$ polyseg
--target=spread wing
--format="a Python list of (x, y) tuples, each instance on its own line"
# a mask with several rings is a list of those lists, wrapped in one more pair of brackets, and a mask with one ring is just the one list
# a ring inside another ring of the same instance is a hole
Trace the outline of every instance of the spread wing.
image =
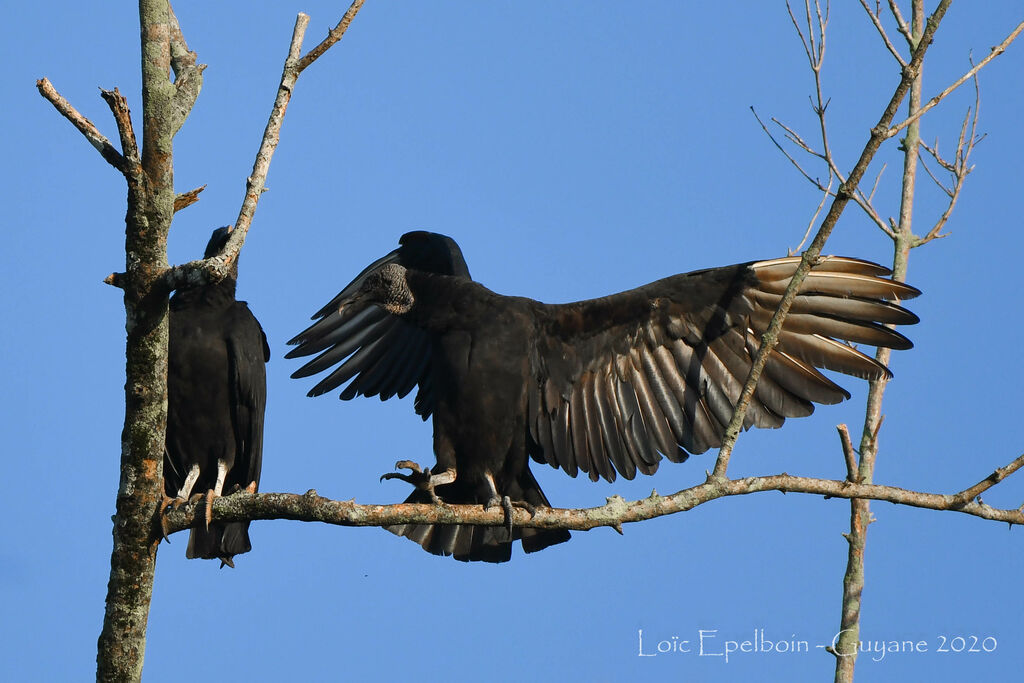
[(227, 341), (230, 380), (232, 420), (237, 451), (235, 462), (225, 482), (228, 491), (235, 483), (244, 488), (251, 482), (259, 482), (261, 470), (265, 407), (266, 403), (266, 374), (265, 365), (271, 355), (263, 330), (244, 302), (236, 302), (232, 311), (234, 318)]
[(415, 411), (426, 420), (433, 410), (433, 400), (429, 382), (432, 336), (427, 332), (387, 312), (379, 306), (365, 302), (349, 303), (355, 293), (351, 285), (317, 313), (318, 321), (287, 343), (299, 345), (287, 354), (286, 359), (319, 354), (291, 375), (294, 379), (310, 376), (342, 363), (308, 392), (309, 397), (326, 393), (351, 380), (339, 396), (347, 401), (358, 395), (379, 396), (382, 401), (397, 395), (401, 399), (419, 384), (420, 389), (415, 400)]
[(424, 231), (405, 233), (399, 240), (401, 246), (368, 266), (331, 301), (313, 316), (315, 323), (287, 343), (298, 346), (285, 356), (291, 358), (320, 354), (293, 374), (292, 378), (302, 378), (321, 372), (337, 364), (342, 363), (309, 391), (309, 397), (326, 393), (351, 380), (350, 384), (339, 394), (341, 399), (348, 400), (358, 395), (377, 396), (384, 400), (397, 395), (400, 399), (419, 386), (415, 402), (415, 411), (425, 420), (433, 413), (434, 402), (430, 378), (430, 362), (435, 336), (368, 302), (356, 300), (356, 295), (365, 281), (385, 265), (395, 263), (427, 272), (470, 279), (469, 269), (457, 244), (450, 237)]
[[(576, 476), (578, 471), (612, 481), (618, 473), (631, 480), (637, 472), (654, 473), (662, 455), (675, 462), (720, 445), (765, 329), (801, 259), (789, 257), (673, 276), (630, 291), (603, 298), (563, 305), (538, 304), (538, 338), (529, 388), (527, 418), (532, 439), (531, 456)], [(919, 295), (917, 289), (885, 278), (888, 268), (852, 258), (826, 257), (806, 278), (785, 322), (778, 345), (770, 354), (743, 426), (780, 427), (786, 418), (811, 415), (815, 403), (834, 404), (850, 395), (818, 370), (824, 368), (867, 379), (892, 376), (887, 368), (849, 344), (853, 343), (901, 349), (912, 348), (910, 340), (884, 325), (916, 323), (917, 316), (892, 302)]]

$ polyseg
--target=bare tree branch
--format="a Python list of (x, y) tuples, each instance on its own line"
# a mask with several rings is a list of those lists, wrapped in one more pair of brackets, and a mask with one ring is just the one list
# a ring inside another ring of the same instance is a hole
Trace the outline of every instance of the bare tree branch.
[(124, 174), (130, 188), (139, 188), (143, 180), (143, 173), (137, 140), (126, 98), (116, 88), (112, 91), (101, 89), (101, 96), (107, 103), (114, 117), (118, 130), (125, 162), (125, 169)]
[(931, 98), (928, 103), (904, 120), (888, 129), (884, 134), (886, 138), (891, 138), (929, 111), (966, 81), (974, 76), (991, 61), (1005, 52), (1006, 48), (1015, 40), (1024, 29), (1024, 22), (1022, 22), (998, 45), (992, 49), (989, 55), (949, 86), (937, 95)]
[(271, 159), (279, 141), (282, 124), (298, 74), (296, 67), (309, 18), (306, 14), (300, 12), (297, 16), (276, 97), (254, 164), (253, 171), (247, 179), (246, 191), (235, 227), (223, 251), (214, 257), (196, 260), (170, 268), (165, 274), (162, 282), (168, 291), (187, 284), (198, 285), (222, 279), (227, 276), (232, 262), (237, 259), (260, 197), (265, 188), (265, 182)]
[(809, 238), (816, 222), (829, 197), (833, 196), (832, 187), (834, 179), (834, 174), (830, 171), (828, 179), (828, 186), (823, 189), (821, 198), (808, 222), (807, 228), (801, 240), (795, 248), (791, 249), (787, 249), (788, 255), (793, 256), (802, 249)]
[(889, 7), (896, 21), (898, 30), (904, 37), (912, 50), (916, 47), (916, 42), (911, 33), (910, 27), (902, 15), (896, 0), (888, 0)]
[(856, 456), (849, 433), (848, 428), (846, 424), (839, 424), (837, 428), (840, 438), (844, 458), (847, 468), (847, 479), (852, 482), (859, 483), (858, 468)]
[(174, 211), (177, 212), (195, 203), (199, 200), (199, 195), (206, 187), (205, 183), (203, 186), (196, 188), (185, 193), (180, 193), (175, 196), (174, 205)]
[(884, 140), (886, 131), (915, 78), (919, 75), (924, 57), (935, 33), (952, 0), (942, 0), (926, 24), (921, 42), (916, 49), (879, 121), (872, 130), (870, 137), (847, 180), (840, 185), (835, 199), (819, 230), (804, 254), (761, 341), (760, 346), (725, 434), (712, 476), (724, 478), (733, 447), (740, 431), (757, 383), (769, 354), (776, 344), (784, 320), (800, 286), (835, 226), (846, 205), (852, 197), (871, 160)]
[(62, 96), (58, 93), (50, 81), (45, 77), (36, 81), (37, 89), (44, 98), (51, 102), (55, 109), (76, 127), (109, 164), (124, 174), (128, 173), (128, 165), (123, 156), (97, 128), (90, 120), (81, 114)]
[[(935, 177), (922, 159), (922, 165), (932, 179), (947, 195), (949, 200), (944, 210), (933, 226), (925, 236), (913, 239), (910, 246), (913, 248), (921, 246), (935, 239), (943, 238), (949, 234), (941, 232), (956, 206), (965, 181), (974, 168), (970, 163), (970, 158), (976, 145), (984, 136), (978, 137), (976, 132), (980, 108), (980, 86), (975, 73), (975, 106), (968, 109), (961, 127), (954, 162), (949, 162), (940, 156), (937, 147), (931, 148), (922, 142), (920, 146), (924, 149), (952, 176), (953, 186), (949, 189)], [(966, 132), (970, 121), (970, 133)]]
[(297, 71), (300, 73), (322, 55), (328, 49), (343, 37), (349, 26), (363, 4), (364, 0), (354, 0), (337, 25), (331, 30), (326, 38), (300, 59), (297, 65)]
[[(846, 181), (832, 154), (826, 122), (826, 113), (829, 101), (824, 98), (821, 74), (825, 52), (825, 40), (829, 10), (822, 12), (819, 0), (815, 0), (816, 29), (812, 22), (810, 0), (805, 0), (805, 11), (807, 26), (807, 36), (798, 24), (790, 6), (787, 1), (787, 10), (807, 55), (809, 65), (814, 75), (815, 97), (812, 107), (819, 121), (819, 131), (823, 146), (823, 152), (817, 152), (795, 131), (773, 116), (772, 121), (786, 132), (786, 138), (810, 155), (825, 162), (829, 175), (827, 187), (817, 178), (812, 176), (784, 149), (754, 112), (763, 129), (775, 145), (791, 162), (803, 176), (828, 196), (836, 196), (831, 190), (833, 175), (842, 183)], [(869, 197), (865, 196), (859, 188), (855, 188), (852, 198), (881, 230), (892, 236), (892, 231), (874, 208)], [(817, 47), (812, 39), (816, 32), (819, 37)], [(806, 236), (800, 244), (806, 242)]]
[[(998, 509), (976, 500), (978, 494), (1001, 482), (1024, 465), (1024, 454), (973, 486), (953, 495), (913, 491), (897, 487), (840, 480), (818, 479), (781, 474), (737, 479), (715, 478), (712, 474), (705, 482), (668, 496), (661, 496), (654, 492), (646, 498), (630, 502), (613, 495), (604, 506), (578, 509), (538, 508), (532, 517), (527, 511), (515, 508), (513, 524), (520, 527), (584, 530), (642, 521), (689, 510), (718, 498), (769, 491), (821, 495), (828, 498), (871, 499), (938, 511), (952, 511), (1013, 525), (1024, 525), (1024, 511), (1017, 509)], [(213, 500), (213, 521), (237, 521), (283, 519), (325, 523), (343, 526), (384, 526), (396, 524), (466, 524), (500, 526), (506, 522), (504, 511), (495, 507), (487, 509), (480, 505), (419, 504), (367, 505), (324, 498), (312, 490), (304, 494), (268, 493), (249, 494), (243, 491)], [(205, 501), (197, 501), (168, 511), (165, 520), (169, 534), (184, 530), (204, 519)]]
[(302, 12), (297, 16), (276, 97), (252, 171), (247, 180), (245, 196), (231, 236), (221, 253), (211, 258), (192, 261), (169, 269), (164, 278), (164, 285), (170, 290), (187, 283), (200, 284), (212, 280), (220, 280), (227, 275), (243, 244), (260, 196), (265, 190), (265, 183), (271, 160), (279, 140), (285, 114), (299, 74), (329, 48), (340, 40), (364, 1), (355, 0), (336, 27), (325, 40), (304, 57), (300, 58), (302, 45), (310, 17)]
[[(773, 143), (786, 157), (802, 176), (818, 189), (822, 191), (826, 191), (826, 186), (821, 183), (819, 179), (812, 177), (802, 166), (778, 141), (760, 118), (754, 107), (750, 107), (751, 111), (766, 134)], [(798, 138), (793, 141), (810, 154), (819, 158), (822, 157), (804, 144)], [(772, 120), (779, 125), (779, 126), (788, 131), (788, 129), (776, 120)], [(831, 180), (831, 168), (830, 170), (830, 182)]]
[(876, 2), (876, 10), (872, 11), (865, 0), (860, 0), (862, 6), (879, 33), (886, 47), (901, 66), (906, 66), (906, 62), (899, 52), (890, 40), (881, 22), (878, 10), (878, 6)]
[[(859, 498), (851, 501), (850, 531), (845, 537), (848, 543), (847, 567), (844, 573), (840, 628), (840, 636), (836, 644), (835, 683), (852, 683), (857, 657), (838, 656), (846, 652), (858, 642), (860, 633), (860, 615), (864, 586), (864, 561), (868, 527), (873, 520), (868, 499)], [(908, 127), (904, 147), (904, 167), (901, 182), (901, 200), (898, 225), (893, 225), (893, 280), (905, 282), (909, 253), (909, 240), (912, 236), (912, 219), (916, 185), (917, 153), (920, 138), (919, 124), (915, 122)], [(873, 482), (875, 460), (878, 452), (878, 436), (883, 422), (882, 401), (888, 380), (884, 377), (870, 382), (858, 462), (857, 481), (869, 484)], [(915, 58), (919, 51), (926, 48), (932, 39), (924, 22), (924, 0), (913, 0), (910, 33), (910, 45)], [(908, 113), (914, 114), (921, 106), (922, 63), (912, 75), (908, 103)], [(890, 357), (890, 349), (879, 348), (876, 353), (876, 360), (887, 367)], [(904, 75), (912, 71), (908, 68), (904, 68)]]

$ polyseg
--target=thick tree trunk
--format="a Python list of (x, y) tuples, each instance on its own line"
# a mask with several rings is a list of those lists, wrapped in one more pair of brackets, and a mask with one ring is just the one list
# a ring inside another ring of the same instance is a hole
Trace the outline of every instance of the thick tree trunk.
[(142, 50), (143, 140), (141, 182), (129, 182), (128, 210), (126, 217), (126, 275), (124, 279), (127, 341), (126, 346), (125, 422), (122, 437), (121, 471), (113, 530), (113, 548), (103, 629), (99, 639), (97, 678), (101, 680), (140, 680), (145, 650), (145, 638), (159, 536), (154, 533), (155, 514), (162, 495), (162, 462), (166, 421), (167, 319), (167, 296), (164, 288), (153, 286), (167, 269), (166, 242), (174, 207), (172, 151), (173, 130), (170, 109), (176, 88), (170, 80), (170, 15), (167, 0), (139, 0)]

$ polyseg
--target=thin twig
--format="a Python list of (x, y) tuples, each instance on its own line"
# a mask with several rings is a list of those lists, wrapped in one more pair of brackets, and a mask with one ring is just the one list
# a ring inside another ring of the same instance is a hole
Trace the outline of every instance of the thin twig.
[[(953, 192), (942, 183), (934, 174), (928, 166), (923, 156), (919, 150), (918, 155), (920, 165), (933, 182), (937, 186), (949, 197), (953, 197)], [(933, 153), (932, 155), (939, 164), (945, 166), (945, 162), (939, 157)], [(931, 153), (931, 150), (922, 142), (920, 146)]]
[(847, 468), (848, 480), (855, 483), (859, 482), (857, 458), (854, 450), (849, 432), (846, 424), (840, 424), (836, 427), (840, 437), (844, 458)]
[(912, 50), (916, 48), (915, 40), (912, 35), (910, 27), (902, 15), (898, 5), (895, 0), (888, 0), (889, 7), (897, 24), (897, 29), (904, 37)]
[(823, 208), (829, 197), (835, 195), (832, 191), (832, 185), (834, 181), (834, 175), (830, 169), (828, 180), (828, 186), (823, 189), (821, 198), (813, 214), (808, 222), (807, 228), (799, 244), (794, 249), (788, 249), (788, 256), (796, 255), (802, 249), (809, 238), (816, 222)]
[(760, 118), (753, 106), (750, 108), (756, 119), (775, 146), (779, 149), (793, 165), (803, 177), (818, 189), (822, 191), (826, 191), (826, 186), (821, 183), (818, 179), (812, 177), (805, 171), (801, 165), (778, 141)]
[(980, 494), (999, 483), (1022, 467), (1024, 464), (1024, 458), (1019, 458), (1005, 466), (998, 468), (990, 475), (976, 484), (952, 496), (954, 506), (963, 505), (977, 498)]
[(297, 65), (297, 72), (300, 73), (343, 37), (349, 26), (363, 4), (364, 0), (354, 0), (337, 25), (329, 32), (327, 37), (300, 59)]
[[(937, 147), (933, 150), (923, 143), (920, 144), (931, 156), (951, 174), (953, 181), (953, 188), (947, 188), (935, 178), (922, 159), (922, 164), (932, 178), (947, 194), (949, 200), (945, 209), (929, 231), (924, 237), (916, 238), (909, 244), (913, 249), (936, 239), (944, 238), (950, 234), (941, 232), (951, 215), (957, 203), (967, 176), (972, 172), (974, 167), (970, 163), (970, 158), (976, 145), (984, 136), (978, 137), (976, 133), (980, 108), (980, 85), (975, 74), (975, 103), (973, 110), (969, 108), (962, 124), (958, 140), (954, 162), (950, 163), (939, 155)], [(970, 120), (970, 132), (968, 136), (968, 120)]]
[(891, 138), (930, 110), (961, 85), (976, 74), (991, 61), (1003, 53), (1006, 49), (1018, 36), (1024, 29), (1024, 22), (1021, 22), (1001, 43), (992, 49), (989, 55), (944, 90), (929, 100), (927, 104), (903, 121), (889, 128), (884, 134), (886, 138)]
[(898, 62), (901, 66), (905, 66), (906, 62), (892, 43), (889, 38), (881, 22), (880, 17), (877, 12), (878, 8), (877, 3), (875, 12), (872, 11), (865, 0), (860, 0), (862, 6), (879, 33), (886, 47)]

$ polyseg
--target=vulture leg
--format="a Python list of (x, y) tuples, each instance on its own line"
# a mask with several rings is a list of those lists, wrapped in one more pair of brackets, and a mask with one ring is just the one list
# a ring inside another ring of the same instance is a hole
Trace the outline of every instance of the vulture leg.
[(513, 508), (518, 507), (525, 510), (529, 513), (531, 518), (535, 516), (537, 510), (536, 506), (526, 501), (512, 501), (508, 495), (499, 496), (497, 490), (493, 477), (489, 473), (484, 477), (489, 486), (491, 495), (483, 506), (486, 511), (496, 505), (500, 505), (504, 512), (505, 516), (505, 528), (511, 537), (513, 526)]
[(403, 460), (396, 463), (395, 469), (410, 469), (410, 474), (392, 472), (381, 475), (380, 480), (400, 479), (414, 486), (418, 489), (426, 491), (434, 503), (442, 503), (435, 491), (435, 487), (440, 485), (449, 484), (455, 481), (456, 472), (453, 467), (436, 474), (432, 474), (430, 469), (425, 469), (413, 461)]
[(205, 520), (206, 529), (209, 530), (209, 526), (212, 521), (212, 507), (214, 499), (221, 496), (227, 472), (227, 466), (225, 461), (218, 459), (217, 464), (217, 477), (215, 487), (209, 490), (206, 495), (205, 512)]
[(182, 486), (174, 499), (163, 494), (162, 501), (159, 509), (161, 529), (163, 539), (169, 542), (168, 532), (166, 520), (166, 512), (168, 508), (172, 506), (176, 509), (187, 502), (190, 494), (199, 476), (200, 472), (198, 464), (193, 464)]

